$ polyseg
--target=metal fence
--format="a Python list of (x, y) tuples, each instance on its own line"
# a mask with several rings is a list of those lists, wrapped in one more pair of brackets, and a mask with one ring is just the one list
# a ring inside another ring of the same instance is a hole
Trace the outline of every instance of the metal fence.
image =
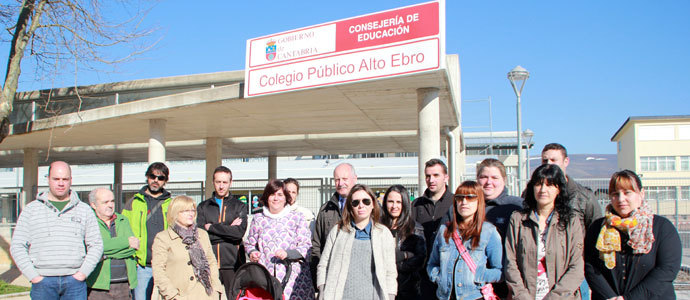
[[(655, 213), (666, 217), (674, 223), (681, 232), (690, 232), (690, 178), (644, 178), (642, 182), (645, 189), (646, 198)], [(299, 204), (311, 210), (316, 214), (320, 206), (330, 199), (335, 190), (333, 178), (298, 178), (300, 186)], [(116, 195), (116, 209), (120, 211), (126, 202), (145, 185), (141, 183), (126, 183), (116, 186), (109, 184), (83, 185), (73, 185), (72, 188), (82, 200), (87, 201), (89, 192), (94, 189), (100, 187), (112, 189)], [(419, 188), (416, 177), (359, 177), (358, 183), (367, 184), (377, 195), (382, 196), (386, 189), (393, 184), (403, 184), (409, 191), (413, 200), (425, 190)], [(21, 208), (17, 203), (22, 203), (22, 187), (13, 187), (9, 188), (0, 188), (0, 223), (15, 223)], [(255, 211), (259, 209), (258, 201), (267, 180), (234, 180), (231, 191), (237, 198), (249, 205), (251, 211)], [(204, 200), (204, 181), (192, 181), (190, 182), (170, 182), (166, 184), (166, 189), (174, 195), (186, 194), (199, 202)], [(579, 183), (591, 189), (603, 208), (609, 203), (608, 194), (608, 178), (574, 179)], [(507, 186), (511, 195), (519, 195), (515, 178), (509, 176)], [(40, 192), (47, 191), (47, 186), (34, 187), (32, 196)], [(459, 183), (465, 180), (475, 180), (474, 176), (460, 177)]]

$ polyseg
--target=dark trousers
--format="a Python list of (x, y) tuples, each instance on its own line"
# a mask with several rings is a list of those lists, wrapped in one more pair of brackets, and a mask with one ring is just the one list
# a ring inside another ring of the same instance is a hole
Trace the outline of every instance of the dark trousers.
[(235, 273), (234, 269), (219, 269), (219, 274), (220, 280), (223, 285), (225, 289), (225, 296), (230, 295), (231, 285), (235, 277)]
[(421, 294), (424, 299), (437, 299), (436, 293), (437, 287), (436, 283), (431, 282), (426, 272), (420, 272), (421, 276), (420, 284), (420, 288)]
[(110, 290), (93, 289), (89, 288), (87, 289), (88, 299), (91, 300), (105, 300), (128, 299), (132, 299), (131, 291), (129, 287), (129, 283), (125, 282), (121, 283), (110, 283)]

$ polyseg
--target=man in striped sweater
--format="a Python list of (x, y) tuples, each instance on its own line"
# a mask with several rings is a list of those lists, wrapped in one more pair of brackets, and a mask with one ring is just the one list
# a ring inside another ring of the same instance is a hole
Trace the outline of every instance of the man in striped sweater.
[(76, 193), (71, 190), (71, 168), (66, 162), (56, 161), (50, 165), (48, 177), (49, 191), (39, 194), (36, 200), (27, 204), (20, 215), (12, 238), (10, 250), (15, 263), (24, 276), (32, 282), (31, 299), (86, 299), (86, 278), (93, 270), (103, 255), (103, 244), (95, 214), (89, 205), (81, 201)]

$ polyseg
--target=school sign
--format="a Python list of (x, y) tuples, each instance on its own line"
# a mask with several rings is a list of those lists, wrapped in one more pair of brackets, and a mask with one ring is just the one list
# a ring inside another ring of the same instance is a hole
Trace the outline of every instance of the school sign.
[(247, 40), (244, 97), (250, 97), (344, 83), (436, 70), (444, 67), (445, 43), (444, 1), (434, 1), (308, 27)]

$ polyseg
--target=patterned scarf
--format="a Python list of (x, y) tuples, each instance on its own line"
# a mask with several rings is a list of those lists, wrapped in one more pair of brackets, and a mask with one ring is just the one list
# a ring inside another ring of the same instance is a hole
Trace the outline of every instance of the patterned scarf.
[(172, 229), (182, 238), (183, 244), (188, 245), (188, 249), (189, 253), (195, 276), (200, 283), (204, 286), (206, 292), (209, 296), (212, 294), (213, 290), (211, 286), (210, 275), (210, 267), (200, 243), (198, 239), (197, 228), (195, 224), (189, 227), (183, 227), (177, 224), (176, 223)]
[(611, 204), (607, 205), (606, 210), (606, 219), (602, 227), (596, 243), (596, 248), (600, 253), (600, 259), (602, 259), (608, 269), (612, 269), (616, 266), (615, 256), (617, 251), (621, 251), (621, 244), (620, 231), (627, 233), (629, 237), (627, 244), (632, 248), (634, 254), (644, 254), (649, 253), (655, 240), (653, 234), (653, 213), (646, 200), (642, 200), (642, 204), (639, 208), (634, 210), (628, 218), (622, 218), (616, 214)]

